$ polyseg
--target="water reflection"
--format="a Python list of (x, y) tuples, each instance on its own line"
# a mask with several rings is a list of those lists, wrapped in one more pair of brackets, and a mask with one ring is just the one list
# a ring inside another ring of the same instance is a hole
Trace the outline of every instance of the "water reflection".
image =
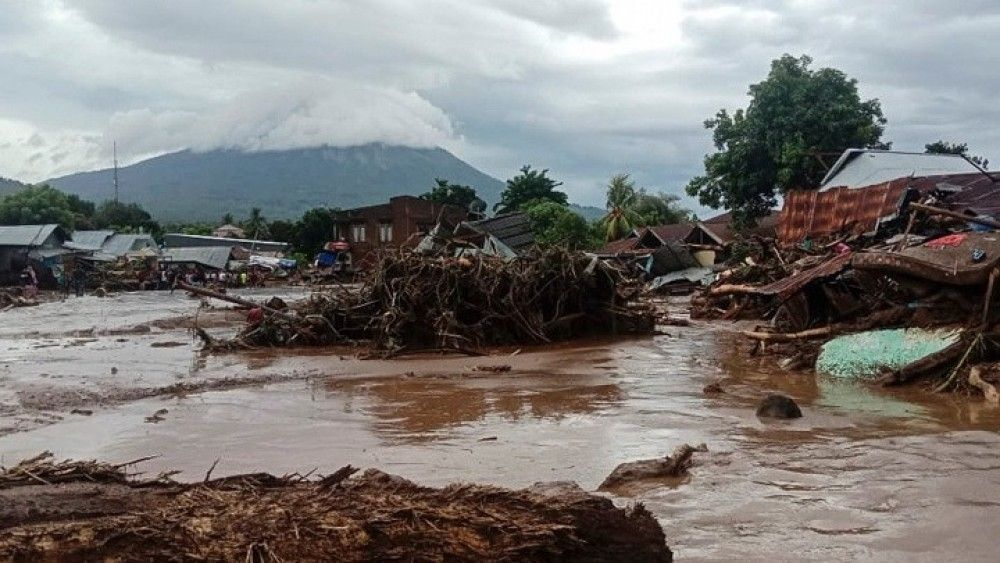
[(604, 377), (585, 375), (548, 378), (508, 372), (499, 376), (475, 377), (466, 375), (406, 377), (398, 379), (372, 378), (348, 380), (333, 378), (318, 383), (329, 393), (362, 405), (358, 409), (373, 417), (372, 425), (376, 432), (385, 438), (410, 442), (435, 440), (447, 437), (444, 431), (459, 426), (468, 425), (494, 417), (510, 421), (526, 419), (555, 419), (566, 416), (591, 413), (620, 404), (624, 397), (621, 387)]

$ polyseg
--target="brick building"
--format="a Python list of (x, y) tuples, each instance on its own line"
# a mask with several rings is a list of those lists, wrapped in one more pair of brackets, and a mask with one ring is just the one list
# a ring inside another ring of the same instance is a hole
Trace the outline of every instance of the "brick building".
[(412, 196), (405, 195), (392, 197), (388, 203), (334, 212), (334, 240), (344, 239), (350, 243), (353, 259), (362, 264), (367, 255), (377, 248), (407, 246), (414, 246), (419, 242), (422, 235), (428, 233), (440, 220), (450, 227), (468, 219), (468, 211), (460, 207), (438, 203)]

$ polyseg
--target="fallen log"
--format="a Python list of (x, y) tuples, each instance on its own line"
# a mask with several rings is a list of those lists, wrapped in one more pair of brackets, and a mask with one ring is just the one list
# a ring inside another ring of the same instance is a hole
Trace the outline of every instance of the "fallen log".
[(819, 338), (833, 334), (833, 326), (825, 326), (793, 333), (782, 333), (751, 331), (742, 331), (741, 334), (745, 336), (756, 340), (768, 342), (789, 342)]
[(961, 220), (967, 222), (974, 223), (996, 229), (1000, 229), (1000, 222), (995, 221), (987, 218), (970, 216), (960, 213), (920, 203), (909, 203), (909, 207), (933, 215), (938, 215)]
[(177, 282), (176, 287), (195, 294), (212, 298), (228, 302), (250, 308), (258, 308), (270, 314), (296, 324), (305, 323), (306, 319), (295, 316), (262, 304), (257, 303), (237, 297), (204, 288), (189, 285), (182, 282)]

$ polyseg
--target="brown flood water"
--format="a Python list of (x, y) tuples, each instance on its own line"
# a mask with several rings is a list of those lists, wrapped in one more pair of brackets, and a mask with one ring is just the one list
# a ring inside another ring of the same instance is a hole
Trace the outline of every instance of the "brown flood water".
[[(668, 327), (669, 335), (622, 341), (591, 341), (483, 358), (431, 357), (394, 361), (363, 361), (317, 351), (240, 354), (202, 359), (183, 330), (160, 329), (119, 342), (114, 335), (72, 346), (56, 337), (28, 335), (8, 325), (0, 333), (7, 350), (0, 364), (0, 399), (6, 398), (7, 416), (46, 418), (0, 437), (0, 463), (7, 464), (49, 448), (58, 456), (123, 461), (153, 454), (162, 456), (141, 466), (148, 472), (180, 468), (184, 479), (199, 480), (218, 457), (215, 476), (250, 471), (329, 472), (345, 464), (377, 468), (431, 485), (467, 480), (521, 488), (537, 481), (573, 480), (593, 490), (618, 463), (668, 454), (680, 443), (706, 443), (710, 452), (697, 455), (692, 474), (681, 482), (646, 483), (632, 487), (619, 502), (641, 501), (658, 517), (679, 560), (772, 559), (993, 560), (1000, 523), (1000, 413), (974, 400), (911, 389), (883, 392), (852, 383), (787, 372), (744, 354), (746, 346), (719, 326)], [(70, 392), (173, 382), (241, 376), (285, 377), (280, 383), (107, 404), (86, 417), (25, 406), (26, 389), (58, 385)], [(791, 422), (761, 423), (753, 414), (756, 401), (769, 390), (787, 393), (803, 406), (804, 418)], [(149, 313), (128, 313), (143, 321), (188, 312), (193, 305), (163, 297), (148, 298)], [(475, 365), (512, 365), (508, 373), (474, 371)], [(706, 396), (702, 387), (720, 381), (726, 393)], [(143, 420), (159, 408), (168, 411), (157, 424)], [(34, 348), (47, 338), (59, 346)]]

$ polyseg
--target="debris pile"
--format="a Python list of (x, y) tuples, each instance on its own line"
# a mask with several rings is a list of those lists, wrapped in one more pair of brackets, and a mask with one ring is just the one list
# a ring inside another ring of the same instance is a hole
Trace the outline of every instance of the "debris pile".
[(588, 494), (573, 483), (539, 484), (521, 491), (460, 483), (436, 490), (372, 469), (352, 478), (357, 470), (348, 466), (322, 479), (296, 475), (280, 477), (260, 473), (209, 479), (197, 484), (129, 481), (122, 472), (111, 486), (103, 481), (88, 484), (86, 494), (72, 484), (35, 486), (35, 495), (17, 494), (22, 481), (0, 486), (0, 560), (104, 560), (127, 561), (174, 560), (259, 561), (503, 561), (609, 561), (669, 562), (672, 556), (659, 523), (642, 505), (618, 509), (609, 499)]
[[(748, 245), (748, 250), (692, 301), (692, 317), (769, 321), (743, 334), (755, 341), (755, 352), (767, 349), (787, 356), (784, 366), (816, 366), (837, 376), (868, 377), (886, 384), (930, 379), (937, 389), (981, 390), (991, 383), (980, 376), (992, 370), (978, 370), (974, 382), (969, 367), (975, 363), (999, 359), (1000, 345), (995, 287), (1000, 268), (1000, 223), (966, 208), (962, 213), (946, 207), (957, 192), (910, 190), (904, 191), (897, 208), (875, 214), (866, 228), (844, 218), (840, 230), (816, 233), (820, 219), (797, 225), (799, 210), (791, 205), (800, 198), (815, 204), (827, 191), (811, 199), (791, 197), (782, 213), (780, 232), (786, 236), (782, 242), (757, 238)], [(838, 343), (837, 336), (865, 333), (863, 338)], [(802, 238), (788, 241), (789, 232)], [(862, 204), (864, 196), (851, 193)], [(851, 359), (863, 355), (865, 362)]]
[(23, 296), (19, 290), (7, 289), (0, 289), (0, 310), (4, 310), (17, 307), (35, 306), (41, 303), (36, 299)]
[(654, 315), (650, 307), (634, 302), (641, 286), (628, 280), (622, 272), (596, 258), (555, 248), (532, 256), (507, 260), (489, 255), (432, 258), (405, 251), (381, 254), (366, 283), (360, 288), (341, 288), (319, 293), (284, 310), (265, 307), (234, 340), (220, 343), (201, 333), (210, 348), (238, 348), (293, 344), (317, 345), (366, 342), (376, 349), (391, 354), (407, 350), (453, 350), (475, 354), (486, 346), (541, 343), (596, 334), (652, 332)]

